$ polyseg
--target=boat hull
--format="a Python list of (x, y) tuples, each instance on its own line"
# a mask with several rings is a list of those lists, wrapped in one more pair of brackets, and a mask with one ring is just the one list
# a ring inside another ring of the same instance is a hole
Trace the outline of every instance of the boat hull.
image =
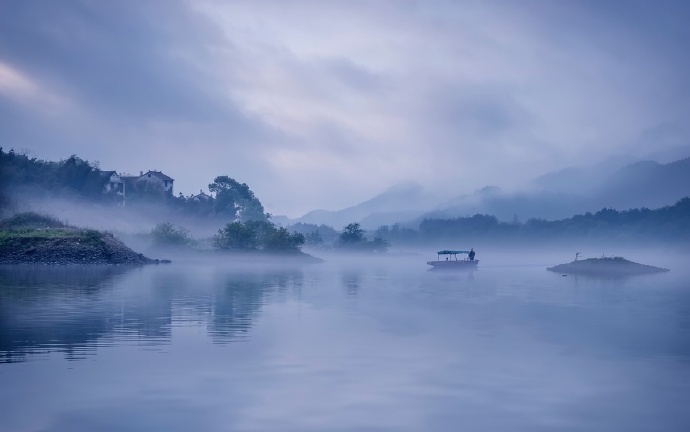
[(479, 260), (447, 260), (449, 261), (441, 260), (435, 261), (427, 261), (427, 264), (435, 268), (474, 268), (478, 266)]

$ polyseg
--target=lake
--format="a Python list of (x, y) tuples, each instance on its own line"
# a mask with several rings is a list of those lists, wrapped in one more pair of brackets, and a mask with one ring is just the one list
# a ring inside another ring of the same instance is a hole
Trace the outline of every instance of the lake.
[(140, 267), (0, 267), (0, 431), (421, 431), (537, 431), (541, 430), (594, 431), (690, 431), (690, 272), (679, 258), (669, 273), (622, 279), (563, 276), (545, 271), (546, 266), (569, 260), (544, 257), (514, 263), (508, 258), (484, 259), (476, 271), (428, 272), (423, 254), (394, 257), (329, 258), (325, 263), (291, 267), (192, 262)]

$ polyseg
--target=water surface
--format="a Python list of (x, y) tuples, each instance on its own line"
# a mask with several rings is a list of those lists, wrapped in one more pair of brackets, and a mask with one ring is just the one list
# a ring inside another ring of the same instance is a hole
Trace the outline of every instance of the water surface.
[(622, 279), (567, 277), (544, 271), (545, 265), (481, 265), (477, 271), (428, 272), (423, 257), (407, 256), (394, 259), (353, 258), (294, 268), (191, 263), (141, 267), (5, 267), (0, 269), (0, 431), (88, 431), (151, 430), (184, 431), (464, 430), (685, 431), (690, 426), (690, 279), (683, 267), (664, 274)]

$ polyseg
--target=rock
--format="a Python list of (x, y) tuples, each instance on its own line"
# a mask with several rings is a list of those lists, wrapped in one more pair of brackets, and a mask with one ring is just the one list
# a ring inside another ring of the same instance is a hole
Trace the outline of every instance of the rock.
[(666, 272), (671, 271), (668, 269), (646, 265), (633, 262), (620, 257), (615, 257), (611, 258), (592, 258), (574, 261), (570, 263), (557, 265), (546, 269), (550, 271), (561, 273), (565, 276), (568, 274), (577, 274), (603, 276), (627, 276)]

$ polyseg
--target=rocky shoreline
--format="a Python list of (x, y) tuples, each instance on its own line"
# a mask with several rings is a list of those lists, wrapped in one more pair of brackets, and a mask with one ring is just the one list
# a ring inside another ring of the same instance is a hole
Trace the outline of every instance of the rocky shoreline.
[(611, 258), (592, 258), (581, 260), (577, 260), (570, 263), (555, 266), (547, 268), (548, 271), (556, 272), (564, 274), (575, 274), (605, 276), (627, 276), (667, 272), (671, 270), (667, 269), (633, 262), (620, 257), (613, 257)]
[(57, 228), (55, 229), (35, 229), (19, 231), (3, 231), (0, 240), (0, 264), (33, 264), (56, 265), (83, 264), (127, 264), (134, 265), (159, 263), (160, 261), (149, 258), (130, 249), (111, 234), (92, 230), (83, 230), (72, 228)]

